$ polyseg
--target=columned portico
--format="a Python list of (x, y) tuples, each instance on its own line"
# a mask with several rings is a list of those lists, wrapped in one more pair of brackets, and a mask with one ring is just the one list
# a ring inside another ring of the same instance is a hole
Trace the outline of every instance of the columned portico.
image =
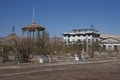
[[(26, 38), (35, 41), (35, 40), (38, 40), (38, 38), (40, 38), (40, 35), (43, 34), (44, 30), (46, 29), (43, 27), (38, 25), (35, 22), (32, 22), (32, 24), (31, 24), (22, 28), (22, 32), (23, 32), (23, 38)], [(40, 33), (42, 33), (40, 34)]]
[(120, 50), (120, 41), (112, 38), (108, 38), (106, 39), (101, 41), (101, 44), (100, 44), (104, 49), (105, 50), (115, 51)]

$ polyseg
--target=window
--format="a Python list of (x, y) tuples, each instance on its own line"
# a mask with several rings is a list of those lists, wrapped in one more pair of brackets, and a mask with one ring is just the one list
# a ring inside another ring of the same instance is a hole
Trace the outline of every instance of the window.
[(72, 42), (75, 43), (75, 39), (73, 39)]
[(90, 36), (90, 34), (87, 35)]
[(80, 34), (77, 34), (78, 37), (80, 37)]
[(103, 45), (103, 50), (106, 50), (106, 45)]
[(98, 42), (98, 39), (96, 39), (96, 42)]
[(84, 37), (87, 35), (83, 34)]
[(75, 35), (71, 35), (74, 37), (75, 37)]
[(68, 38), (68, 43), (70, 43), (70, 40)]
[(114, 51), (118, 51), (118, 46), (116, 45), (114, 45)]
[(77, 43), (81, 43), (81, 40), (79, 39), (78, 38)]
[(88, 39), (88, 43), (90, 43), (90, 39)]

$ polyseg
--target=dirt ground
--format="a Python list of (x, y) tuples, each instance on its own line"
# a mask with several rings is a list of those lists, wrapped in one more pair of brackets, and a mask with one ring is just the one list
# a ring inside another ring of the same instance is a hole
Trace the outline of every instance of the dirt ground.
[(118, 61), (116, 62), (99, 63), (95, 63), (77, 64), (61, 65), (47, 65), (47, 66), (40, 64), (29, 64), (29, 66), (25, 67), (21, 65), (15, 65), (14, 67), (8, 68), (0, 68), (0, 80), (120, 80), (120, 62)]

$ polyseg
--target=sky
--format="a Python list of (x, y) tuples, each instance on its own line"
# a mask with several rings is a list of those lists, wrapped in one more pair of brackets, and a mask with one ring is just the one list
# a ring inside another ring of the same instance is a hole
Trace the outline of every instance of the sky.
[(32, 19), (33, 13), (33, 4), (35, 7), (35, 16), (34, 16), (36, 24), (43, 26), (50, 35), (51, 36), (63, 36), (61, 35), (65, 32), (69, 32), (74, 29), (89, 28), (92, 24), (96, 30), (97, 29), (100, 33), (105, 34), (111, 34), (120, 35), (120, 0), (0, 0), (0, 37), (4, 37), (11, 33), (12, 33), (12, 28), (14, 24), (15, 28), (15, 33), (20, 36), (22, 36), (22, 32), (21, 28), (22, 28), (32, 23), (33, 17)]

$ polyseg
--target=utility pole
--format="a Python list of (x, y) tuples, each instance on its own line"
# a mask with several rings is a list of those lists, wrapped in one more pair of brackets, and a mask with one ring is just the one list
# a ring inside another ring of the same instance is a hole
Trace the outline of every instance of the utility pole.
[(13, 25), (12, 27), (13, 39), (14, 41), (15, 30), (15, 26)]

